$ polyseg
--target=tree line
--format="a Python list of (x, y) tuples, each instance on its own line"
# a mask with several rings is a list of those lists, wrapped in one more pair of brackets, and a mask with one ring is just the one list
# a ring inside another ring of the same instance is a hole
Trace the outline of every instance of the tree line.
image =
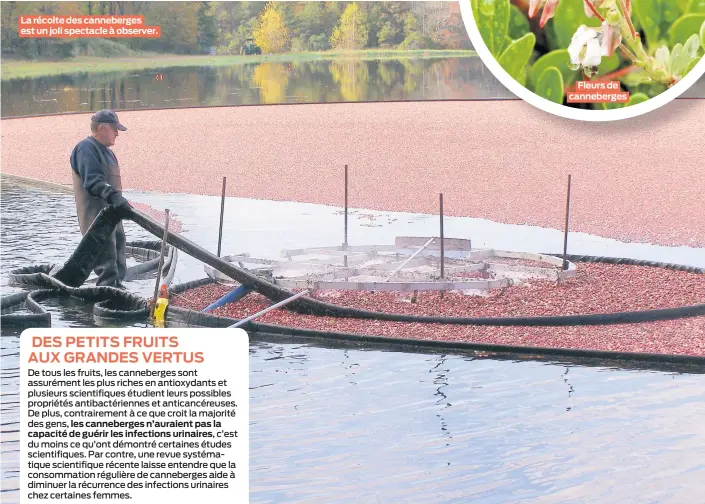
[[(178, 2), (121, 1), (51, 2), (24, 2), (4, 1), (1, 15), (2, 39), (2, 57), (32, 59), (68, 58), (75, 56), (120, 56), (143, 52), (173, 54), (239, 54), (249, 37), (266, 53), (372, 49), (468, 49), (472, 47), (464, 27), (457, 2), (399, 2), (391, 1), (369, 2), (216, 2), (200, 1)], [(18, 37), (18, 16), (36, 14), (77, 15), (143, 15), (147, 26), (161, 26), (161, 37), (157, 39), (33, 39)]]

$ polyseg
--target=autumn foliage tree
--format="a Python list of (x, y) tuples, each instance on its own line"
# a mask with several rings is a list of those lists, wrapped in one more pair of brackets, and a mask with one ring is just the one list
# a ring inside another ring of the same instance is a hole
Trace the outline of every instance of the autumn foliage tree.
[(285, 16), (280, 5), (273, 2), (269, 2), (259, 17), (258, 25), (254, 33), (255, 44), (261, 47), (264, 53), (275, 53), (284, 51), (289, 41), (289, 31), (286, 24)]
[[(459, 3), (446, 1), (342, 1), (338, 2), (309, 0), (292, 2), (273, 1), (183, 1), (179, 2), (125, 1), (39, 1), (23, 2), (3, 0), (0, 11), (1, 53), (3, 58), (28, 59), (65, 59), (77, 56), (120, 57), (136, 56), (140, 53), (189, 54), (203, 54), (215, 47), (218, 54), (239, 54), (246, 39), (256, 36), (257, 44), (266, 52), (348, 50), (382, 48), (415, 49), (442, 48), (447, 49), (472, 48), (462, 21)], [(17, 17), (36, 14), (142, 15), (147, 26), (161, 26), (161, 38), (19, 38)], [(705, 0), (677, 0), (695, 5)]]
[(348, 4), (340, 18), (339, 22), (333, 32), (331, 39), (331, 43), (334, 48), (349, 50), (362, 49), (367, 45), (369, 32), (367, 24), (367, 14), (356, 2)]

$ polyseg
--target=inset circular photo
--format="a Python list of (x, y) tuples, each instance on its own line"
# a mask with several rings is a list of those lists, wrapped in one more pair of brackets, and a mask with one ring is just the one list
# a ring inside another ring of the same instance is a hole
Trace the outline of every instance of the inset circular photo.
[(682, 94), (705, 73), (705, 0), (460, 0), (463, 19), (474, 47), (485, 64), (510, 91), (531, 104), (554, 114), (574, 119), (600, 121), (628, 118), (656, 109)]

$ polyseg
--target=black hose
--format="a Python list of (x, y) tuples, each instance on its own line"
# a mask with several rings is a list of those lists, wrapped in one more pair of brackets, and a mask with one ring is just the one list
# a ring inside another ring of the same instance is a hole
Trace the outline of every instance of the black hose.
[[(86, 280), (112, 231), (121, 218), (128, 218), (159, 238), (164, 235), (164, 227), (133, 207), (120, 214), (114, 207), (110, 206), (102, 210), (72, 256), (52, 277), (47, 274), (53, 269), (47, 265), (24, 268), (11, 272), (10, 277), (15, 282), (55, 289), (89, 299), (104, 301), (93, 308), (99, 312), (112, 318), (127, 317), (140, 317), (145, 313), (146, 301), (141, 298), (137, 299), (118, 289), (113, 294), (99, 288), (89, 288), (75, 289), (74, 285), (80, 285)], [(335, 305), (307, 297), (302, 297), (287, 305), (287, 309), (298, 313), (324, 316), (404, 322), (464, 325), (517, 326), (548, 326), (601, 325), (658, 321), (705, 315), (705, 304), (663, 309), (597, 314), (529, 317), (487, 317), (483, 318), (461, 317), (423, 316), (377, 312)], [(168, 233), (167, 238), (168, 243), (275, 302), (291, 297), (294, 293), (210, 253), (182, 236)], [(569, 260), (578, 261), (608, 262), (615, 264), (635, 264), (677, 269), (699, 273), (705, 272), (702, 268), (630, 259), (572, 255)], [(42, 308), (32, 300), (32, 296), (27, 296), (26, 304), (37, 310)], [(169, 275), (173, 276), (176, 251), (168, 267)], [(142, 242), (142, 246), (156, 247), (162, 241)], [(6, 304), (3, 297), (3, 312)]]
[[(51, 265), (36, 265), (12, 270), (8, 276), (11, 284), (42, 288), (37, 290), (27, 291), (5, 296), (0, 299), (1, 314), (0, 321), (3, 325), (38, 327), (51, 327), (51, 315), (42, 306), (40, 302), (50, 298), (69, 295), (94, 303), (93, 312), (98, 318), (107, 319), (134, 320), (144, 319), (148, 316), (147, 300), (137, 295), (112, 287), (97, 286), (87, 287), (75, 287), (84, 283), (105, 246), (106, 242), (119, 220), (118, 215), (112, 207), (107, 207), (96, 219), (71, 256), (61, 268)], [(126, 281), (158, 268), (161, 240), (154, 241), (135, 241), (126, 243), (126, 252), (148, 261), (127, 269)], [(161, 274), (169, 284), (173, 276), (176, 264), (176, 249), (169, 246)], [(12, 313), (23, 305), (30, 313)]]
[[(629, 265), (653, 267), (682, 271), (699, 274), (705, 274), (705, 268), (678, 264), (628, 258), (597, 256), (587, 255), (567, 254), (566, 259), (573, 262), (589, 262), (604, 263), (618, 265)], [(562, 258), (563, 254), (545, 253), (541, 255), (548, 255)]]
[(94, 267), (111, 240), (111, 236), (122, 217), (122, 212), (110, 204), (101, 210), (96, 218), (88, 229), (74, 252), (62, 267), (54, 273), (53, 278), (65, 285), (71, 287), (77, 287), (83, 284), (90, 275)]
[[(44, 310), (41, 306), (37, 307), (32, 300), (27, 305), (27, 298), (30, 293), (26, 291), (2, 297), (0, 304), (1, 309), (0, 322), (4, 325), (18, 326), (39, 327), (50, 327), (51, 323), (51, 314)], [(20, 305), (24, 305), (32, 313), (28, 314), (22, 313), (13, 313)]]
[[(597, 314), (527, 317), (486, 317), (482, 318), (462, 317), (427, 316), (375, 312), (336, 305), (307, 297), (301, 297), (287, 305), (287, 309), (298, 313), (322, 316), (404, 322), (464, 325), (517, 326), (550, 326), (601, 325), (648, 322), (701, 316), (705, 316), (705, 304), (663, 309)], [(278, 302), (294, 295), (294, 293), (253, 274), (210, 253), (184, 237), (168, 233), (167, 242), (240, 283), (251, 288), (273, 301)], [(138, 210), (130, 209), (127, 217), (156, 236), (163, 235), (163, 227)], [(601, 258), (602, 262), (614, 261), (618, 264), (640, 263), (645, 261), (616, 258)], [(667, 268), (672, 265), (650, 262)], [(697, 273), (703, 273), (702, 269), (697, 268)], [(584, 256), (596, 260), (595, 256)]]
[[(701, 366), (705, 364), (705, 356), (698, 356), (674, 354), (662, 354), (643, 352), (626, 352), (557, 347), (531, 347), (519, 345), (508, 345), (455, 341), (418, 339), (383, 336), (368, 336), (360, 334), (289, 327), (251, 321), (242, 327), (252, 333), (270, 336), (281, 336), (293, 338), (318, 339), (328, 341), (339, 341), (365, 345), (374, 344), (390, 347), (400, 347), (416, 349), (433, 349), (463, 351), (476, 351), (517, 355), (534, 356), (538, 355), (577, 359), (587, 359), (603, 361), (607, 359), (618, 361), (626, 360), (649, 363), (648, 369), (652, 369), (655, 364), (665, 365), (669, 364)], [(239, 320), (174, 306), (169, 308), (168, 320), (171, 326), (226, 328)], [(204, 285), (211, 282), (192, 282), (193, 286)]]

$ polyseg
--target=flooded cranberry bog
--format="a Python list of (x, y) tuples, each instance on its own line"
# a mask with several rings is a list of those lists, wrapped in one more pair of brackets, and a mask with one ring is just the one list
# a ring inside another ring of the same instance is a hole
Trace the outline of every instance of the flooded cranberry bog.
[[(647, 193), (663, 204), (651, 210), (614, 196), (634, 174), (629, 165), (606, 190), (599, 174), (576, 181), (576, 195), (567, 247), (562, 226), (565, 184), (544, 166), (520, 188), (501, 169), (494, 178), (453, 173), (445, 215), (439, 220), (436, 188), (417, 184), (420, 173), (463, 164), (425, 144), (420, 165), (409, 159), (403, 145), (390, 150), (411, 164), (404, 180), (385, 162), (368, 158), (375, 149), (351, 149), (342, 134), (334, 144), (322, 144), (305, 134), (292, 135), (312, 157), (295, 156), (285, 178), (275, 161), (297, 150), (278, 142), (247, 143), (246, 155), (228, 178), (228, 198), (220, 200), (220, 165), (193, 179), (187, 146), (151, 139), (139, 151), (156, 155), (172, 148), (180, 161), (159, 189), (154, 174), (132, 169), (126, 195), (137, 212), (123, 222), (130, 243), (126, 294), (92, 288), (90, 277), (83, 285), (67, 285), (58, 272), (81, 246), (73, 198), (65, 185), (65, 167), (57, 162), (64, 137), (75, 134), (79, 119), (63, 118), (43, 151), (17, 143), (20, 120), (4, 121), (11, 145), (3, 140), (3, 159), (16, 175), (2, 177), (2, 438), (2, 501), (12, 503), (19, 500), (19, 334), (26, 323), (56, 327), (151, 326), (147, 307), (157, 277), (169, 286), (168, 327), (243, 326), (250, 333), (251, 502), (526, 502), (550, 495), (566, 501), (578, 493), (590, 502), (625, 502), (637, 494), (644, 500), (679, 503), (705, 493), (704, 455), (705, 263), (696, 174), (688, 165), (700, 157), (690, 148), (675, 172), (654, 181), (639, 167), (646, 182), (628, 197), (641, 202)], [(305, 131), (336, 130), (353, 111), (339, 104), (337, 112), (289, 107), (280, 126), (303, 125)], [(342, 165), (324, 159), (330, 149), (350, 154), (355, 166), (350, 207), (343, 205)], [(224, 108), (215, 112), (232, 127), (271, 131), (255, 110), (231, 112)], [(195, 117), (202, 126), (199, 110), (143, 112), (131, 119), (138, 130), (151, 117)], [(378, 116), (397, 126), (410, 110), (429, 110), (430, 104), (405, 104)], [(159, 271), (165, 209), (170, 209), (168, 247)], [(678, 202), (664, 200), (664, 192), (677, 178), (684, 187)], [(455, 114), (452, 122), (460, 128), (443, 141), (465, 141), (464, 120)], [(664, 146), (657, 141), (633, 160), (635, 166)], [(369, 170), (395, 179), (395, 184), (371, 184)], [(399, 134), (368, 128), (363, 135), (398, 140)], [(368, 115), (375, 106), (358, 104), (368, 125), (379, 124)], [(256, 158), (259, 177), (243, 177)], [(605, 170), (609, 163), (600, 157), (589, 170)], [(538, 183), (549, 198), (538, 201), (534, 195)], [(538, 158), (555, 156), (551, 144)], [(126, 163), (142, 166), (132, 152)], [(585, 133), (567, 128), (569, 139)], [(509, 197), (502, 184), (513, 187), (515, 197)], [(51, 119), (32, 118), (32, 127)], [(487, 145), (477, 134), (472, 145)], [(605, 214), (610, 202), (620, 211)], [(545, 121), (537, 131), (551, 130)]]
[[(281, 309), (270, 310), (257, 319), (256, 331), (365, 341), (404, 340), (405, 344), (422, 345), (428, 341), (451, 348), (575, 356), (607, 356), (613, 351), (618, 357), (665, 361), (705, 355), (705, 324), (700, 316), (705, 289), (703, 269), (643, 261), (616, 260), (587, 256), (576, 256), (583, 262), (562, 264), (561, 258), (548, 255), (489, 250), (470, 251), (446, 262), (444, 278), (438, 278), (438, 256), (400, 254), (401, 247), (358, 247), (373, 253), (349, 258), (359, 266), (341, 266), (345, 258), (332, 263), (321, 258), (324, 253), (341, 252), (342, 248), (283, 251), (288, 260), (259, 260), (246, 256), (231, 256), (224, 259), (252, 267), (278, 285), (310, 290), (312, 298), (344, 307), (388, 315), (384, 317), (314, 316)], [(205, 267), (209, 277), (173, 288), (173, 319), (196, 325), (228, 326), (269, 308), (272, 303), (265, 296), (234, 282), (212, 268)], [(308, 260), (292, 260), (292, 255), (315, 257)], [(416, 237), (416, 244), (438, 240)]]
[[(703, 332), (705, 269), (696, 266), (628, 258), (570, 254), (561, 258), (551, 254), (473, 248), (471, 239), (402, 235), (391, 245), (354, 245), (347, 243), (348, 207), (344, 208), (346, 242), (340, 247), (313, 247), (283, 251), (284, 260), (259, 258), (246, 254), (218, 257), (177, 232), (169, 232), (150, 216), (134, 208), (121, 217), (107, 207), (64, 264), (43, 264), (14, 269), (7, 273), (10, 283), (30, 290), (3, 297), (3, 324), (51, 325), (51, 316), (41, 302), (52, 297), (78, 298), (95, 304), (92, 313), (106, 323), (116, 320), (149, 323), (149, 298), (117, 289), (82, 286), (91, 272), (96, 237), (109, 234), (120, 218), (132, 221), (155, 236), (164, 235), (169, 246), (147, 241), (129, 242), (128, 252), (144, 255), (148, 263), (128, 270), (143, 274), (160, 266), (159, 282), (174, 298), (166, 313), (168, 321), (196, 326), (241, 327), (256, 333), (278, 333), (364, 340), (386, 338), (390, 343), (431, 342), (448, 347), (567, 356), (610, 356), (643, 360), (694, 362), (704, 360)], [(173, 285), (179, 252), (206, 264), (207, 277)], [(32, 313), (12, 313), (23, 306)], [(157, 250), (167, 253), (157, 262)]]
[[(382, 495), (388, 500), (482, 498), (494, 502), (509, 502), (582, 488), (587, 496), (602, 501), (627, 497), (607, 482), (614, 468), (621, 468), (647, 496), (663, 502), (673, 481), (689, 492), (703, 491), (703, 473), (693, 469), (693, 461), (705, 454), (703, 424), (701, 347), (702, 315), (648, 322), (574, 326), (463, 325), (331, 317), (293, 312), (284, 307), (256, 318), (258, 331), (251, 332), (252, 502), (317, 500), (351, 502)], [(438, 216), (349, 210), (348, 266), (341, 261), (341, 210), (317, 205), (228, 198), (225, 205), (222, 259), (296, 292), (305, 287), (297, 282), (348, 282), (314, 290), (307, 297), (329, 304), (405, 316), (474, 317), (558, 317), (683, 308), (702, 303), (703, 261), (700, 249), (624, 244), (576, 233), (569, 245), (589, 257), (631, 257), (633, 264), (597, 263), (571, 253), (566, 271), (560, 253), (564, 238), (560, 231), (497, 224), (477, 219), (446, 217), (444, 279), (440, 279), (438, 240), (409, 260), (430, 238), (437, 238)], [(34, 264), (63, 263), (81, 242), (73, 221), (73, 196), (3, 180), (3, 297), (27, 288), (9, 285), (9, 272)], [(238, 301), (202, 311), (243, 285), (179, 249), (171, 273), (169, 325), (229, 325), (272, 305), (273, 300), (254, 290)], [(128, 192), (131, 203), (156, 222), (164, 218), (158, 209), (170, 208), (170, 230), (217, 255), (220, 202), (219, 197)], [(16, 498), (18, 453), (18, 332), (3, 324), (3, 500)], [(146, 325), (146, 318), (109, 322), (96, 316), (89, 301), (50, 297), (41, 302), (55, 326)], [(148, 273), (126, 282), (132, 294), (148, 298), (156, 278)], [(421, 279), (430, 284), (426, 289), (364, 290), (365, 282), (406, 284)], [(129, 241), (145, 244), (155, 236), (131, 221), (124, 222)], [(134, 248), (130, 264), (133, 269), (154, 260), (154, 253), (139, 251)], [(636, 360), (626, 355), (635, 352), (667, 355), (661, 359)], [(470, 241), (470, 251), (453, 249), (449, 238)], [(444, 282), (462, 283), (463, 290), (430, 288)], [(600, 460), (610, 469), (591, 471), (588, 461)], [(536, 468), (552, 457), (548, 478)], [(371, 249), (392, 259), (370, 261)], [(501, 345), (530, 349), (513, 354)], [(654, 448), (662, 451), (661, 457), (646, 457)], [(576, 352), (546, 352), (551, 346)], [(674, 439), (671, 427), (678, 422), (679, 437)], [(660, 474), (670, 469), (668, 484)]]
[[(142, 257), (148, 263), (131, 267), (127, 281), (162, 266), (158, 283), (168, 290), (172, 299), (166, 315), (171, 322), (200, 326), (241, 326), (255, 333), (279, 333), (365, 340), (380, 337), (402, 343), (410, 340), (444, 342), (450, 348), (474, 345), (483, 350), (571, 355), (602, 356), (614, 351), (624, 358), (694, 361), (704, 357), (705, 268), (693, 264), (627, 257), (567, 253), (568, 232), (563, 233), (563, 254), (494, 248), (473, 246), (473, 239), (444, 235), (445, 219), (441, 213), (440, 236), (427, 235), (387, 237), (393, 244), (370, 243), (361, 245), (348, 242), (349, 207), (344, 207), (345, 240), (342, 246), (317, 246), (282, 250), (280, 259), (272, 258), (276, 251), (264, 244), (266, 254), (259, 256), (246, 252), (221, 257), (225, 202), (222, 198), (217, 256), (181, 234), (183, 223), (177, 218), (172, 219), (170, 233), (157, 221), (165, 215), (137, 201), (127, 215), (118, 216), (108, 207), (94, 224), (94, 236), (82, 238), (66, 262), (19, 267), (7, 272), (8, 284), (23, 287), (24, 291), (3, 297), (3, 324), (51, 325), (51, 316), (41, 303), (52, 296), (78, 298), (94, 303), (93, 314), (107, 322), (123, 319), (148, 324), (149, 298), (138, 293), (83, 286), (93, 267), (82, 259), (84, 243), (93, 248), (96, 233), (108, 233), (121, 218), (131, 222), (148, 234), (167, 237), (167, 247), (156, 241), (139, 240), (129, 243), (128, 253)], [(197, 268), (187, 266), (189, 274), (197, 277), (186, 282), (174, 282), (180, 252), (206, 271), (198, 279)], [(289, 239), (301, 244), (300, 233), (293, 233)], [(388, 217), (389, 228), (394, 230), (396, 218)], [(308, 230), (312, 238), (322, 230)], [(33, 313), (12, 313), (23, 308)], [(157, 262), (159, 249), (166, 255)]]
[[(306, 202), (342, 208), (344, 199), (343, 166), (350, 166), (349, 206), (382, 212), (438, 215), (438, 193), (445, 194), (445, 216), (481, 218), (500, 223), (563, 229), (567, 177), (573, 175), (570, 230), (627, 242), (703, 248), (705, 244), (705, 202), (702, 197), (702, 137), (698, 127), (705, 115), (705, 100), (676, 100), (653, 113), (626, 122), (582, 123), (539, 114), (522, 100), (481, 101), (456, 99), (452, 101), (310, 104), (191, 108), (174, 110), (130, 110), (126, 103), (119, 118), (131, 129), (120, 136), (114, 149), (123, 166), (124, 187), (151, 192), (221, 195), (223, 176), (227, 176), (226, 196), (266, 200)], [(87, 129), (88, 114), (3, 119), (2, 172), (64, 184), (72, 182), (65, 163), (67, 145), (72, 145)], [(52, 129), (39, 150), (25, 131)], [(182, 136), (154, 126), (158, 124), (179, 124)], [(515, 237), (508, 234), (509, 244), (497, 248), (513, 250)], [(333, 244), (342, 243), (342, 223), (335, 223), (340, 235)], [(572, 237), (570, 251), (582, 252)], [(551, 243), (550, 251), (562, 252), (562, 246)], [(432, 232), (417, 235), (438, 235), (437, 225)], [(325, 246), (329, 242), (318, 242), (309, 246)], [(212, 225), (217, 236), (218, 218)]]
[[(247, 320), (294, 295), (303, 297), (245, 323), (250, 336), (250, 502), (524, 502), (545, 499), (621, 503), (634, 500), (683, 503), (705, 493), (705, 400), (705, 314), (701, 311), (705, 298), (705, 204), (702, 198), (702, 135), (697, 128), (705, 111), (703, 100), (681, 100), (630, 123), (578, 124), (528, 112), (476, 60), (419, 64), (394, 82), (369, 81), (352, 101), (402, 99), (399, 103), (298, 104), (302, 101), (340, 101), (325, 64), (314, 72), (274, 72), (289, 79), (291, 91), (325, 79), (316, 96), (287, 92), (278, 99), (297, 104), (258, 106), (271, 101), (245, 69), (177, 69), (124, 75), (70, 76), (3, 83), (3, 117), (68, 112), (64, 115), (3, 120), (2, 263), (0, 490), (3, 504), (19, 502), (19, 333), (27, 324), (57, 327), (151, 326), (146, 307), (158, 276), (170, 287), (166, 326), (230, 326)], [(56, 274), (81, 244), (66, 157), (98, 102), (117, 110), (130, 129), (114, 147), (122, 163), (126, 194), (142, 220), (125, 220), (130, 272), (124, 294), (59, 281)], [(563, 261), (565, 177), (572, 172), (574, 185), (568, 255)], [(159, 271), (164, 209), (170, 209), (171, 244)], [(351, 166), (350, 192), (342, 186), (342, 169)], [(447, 197), (440, 230), (437, 194)], [(229, 176), (225, 204), (219, 199), (222, 176)], [(46, 131), (40, 149), (30, 131)], [(458, 69), (440, 80), (436, 67)], [(178, 133), (154, 125), (177, 124)], [(340, 70), (360, 73), (359, 63)], [(702, 96), (702, 81), (689, 96)]]

